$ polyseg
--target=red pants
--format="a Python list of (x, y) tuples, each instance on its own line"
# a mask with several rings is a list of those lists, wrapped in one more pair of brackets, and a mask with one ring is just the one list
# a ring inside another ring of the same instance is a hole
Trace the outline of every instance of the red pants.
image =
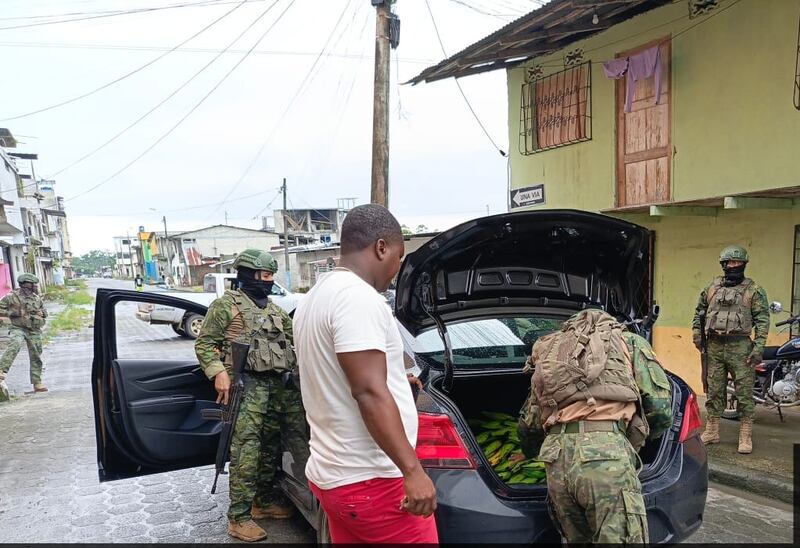
[(310, 488), (320, 502), (327, 517), (333, 543), (413, 543), (438, 544), (438, 535), (434, 517), (415, 516), (399, 508), (405, 495), (402, 478), (383, 479), (377, 478), (328, 490), (319, 489), (315, 484), (309, 481)]

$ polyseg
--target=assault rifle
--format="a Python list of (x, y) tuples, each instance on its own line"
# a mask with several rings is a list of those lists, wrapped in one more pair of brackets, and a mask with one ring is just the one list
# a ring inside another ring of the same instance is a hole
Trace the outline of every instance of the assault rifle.
[(707, 337), (705, 325), (706, 319), (706, 310), (700, 310), (698, 313), (700, 328), (700, 342), (701, 366), (702, 384), (705, 395), (708, 393), (708, 367), (707, 344)]
[(207, 420), (219, 420), (222, 424), (215, 461), (216, 475), (210, 493), (215, 494), (218, 479), (221, 474), (225, 474), (225, 463), (229, 460), (230, 448), (236, 421), (244, 394), (244, 385), (242, 376), (250, 345), (232, 341), (231, 349), (233, 365), (233, 382), (229, 394), (227, 405), (223, 405), (221, 409), (202, 409), (201, 416)]

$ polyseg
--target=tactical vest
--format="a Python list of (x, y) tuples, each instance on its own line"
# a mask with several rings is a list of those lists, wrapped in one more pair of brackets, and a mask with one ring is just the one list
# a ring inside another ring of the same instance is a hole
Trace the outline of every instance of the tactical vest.
[[(293, 350), (285, 335), (282, 316), (274, 309), (275, 305), (269, 303), (266, 308), (261, 309), (248, 298), (238, 291), (228, 290), (225, 295), (232, 301), (232, 313), (233, 319), (226, 335), (226, 340), (234, 340), (251, 346), (248, 353), (246, 371), (265, 372), (271, 371), (279, 373), (294, 369), (296, 360)], [(229, 342), (225, 347), (224, 365), (230, 370), (232, 364)], [(238, 330), (234, 328), (237, 324), (244, 326)]]
[(559, 410), (575, 402), (584, 401), (592, 407), (599, 400), (625, 402), (636, 402), (641, 399), (635, 380), (627, 347), (622, 337), (622, 326), (609, 315), (600, 313), (595, 315), (596, 321), (572, 318), (564, 323), (561, 330), (539, 339), (534, 346), (535, 364), (532, 386), (541, 407), (541, 419), (546, 429), (559, 421)]
[(45, 324), (45, 320), (43, 311), (44, 307), (44, 303), (40, 297), (33, 295), (26, 297), (21, 294), (19, 290), (15, 290), (12, 295), (12, 310), (10, 310), (10, 318), (12, 325), (26, 329), (37, 330), (41, 329)]
[(755, 283), (750, 278), (745, 278), (742, 283), (732, 287), (725, 287), (723, 277), (716, 277), (709, 289), (707, 295), (707, 310), (706, 329), (708, 333), (724, 335), (737, 335), (750, 336), (753, 326), (751, 306), (756, 287)]

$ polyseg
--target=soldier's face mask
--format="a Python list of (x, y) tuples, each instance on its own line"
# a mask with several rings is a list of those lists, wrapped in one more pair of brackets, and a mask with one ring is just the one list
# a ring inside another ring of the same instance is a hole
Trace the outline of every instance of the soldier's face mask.
[(20, 288), (28, 293), (35, 293), (36, 291), (36, 285), (32, 283), (28, 282), (27, 282), (20, 284)]
[(264, 271), (255, 271), (248, 269), (240, 268), (237, 276), (240, 288), (243, 292), (256, 301), (256, 303), (263, 308), (262, 301), (266, 306), (266, 300), (272, 293), (274, 282), (272, 273), (268, 273)]
[(726, 261), (721, 263), (724, 274), (725, 282), (725, 286), (734, 286), (739, 284), (743, 281), (746, 263), (738, 261)]

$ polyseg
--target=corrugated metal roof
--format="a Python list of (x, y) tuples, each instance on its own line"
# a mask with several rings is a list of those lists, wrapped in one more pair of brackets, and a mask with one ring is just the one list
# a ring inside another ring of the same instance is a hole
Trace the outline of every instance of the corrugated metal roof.
[[(561, 49), (572, 43), (596, 34), (630, 18), (669, 3), (672, 0), (552, 0), (551, 2), (508, 24), (497, 31), (434, 66), (428, 68), (410, 80), (412, 84), (435, 81), (451, 77), (461, 77), (511, 67), (532, 57), (545, 55)], [(599, 20), (597, 24), (592, 24), (595, 12)]]

